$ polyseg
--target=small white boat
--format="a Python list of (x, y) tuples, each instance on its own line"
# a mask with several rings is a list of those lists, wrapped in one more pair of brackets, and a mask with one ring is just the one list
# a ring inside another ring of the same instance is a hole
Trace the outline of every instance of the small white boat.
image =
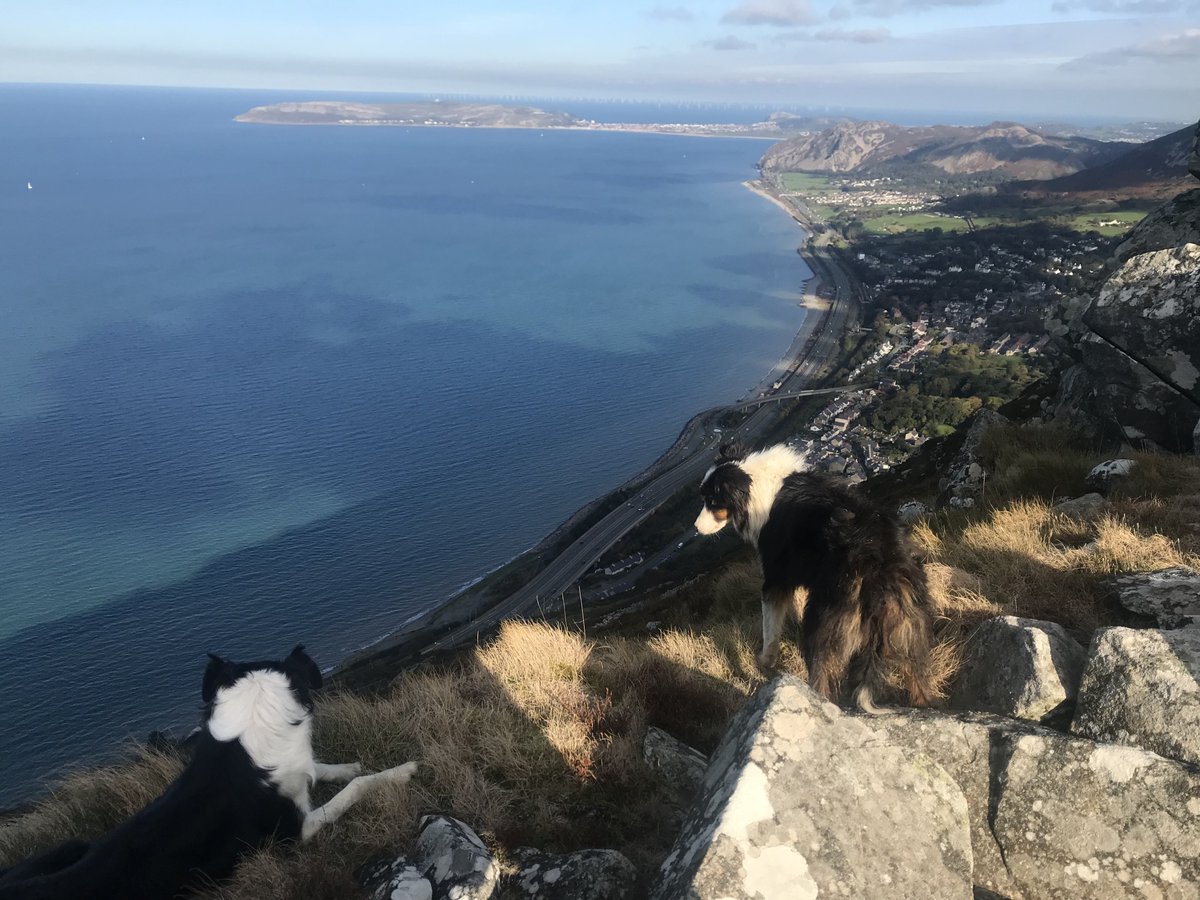
[(33, 186), (31, 182), (27, 182), (27, 189), (29, 190), (33, 190)]

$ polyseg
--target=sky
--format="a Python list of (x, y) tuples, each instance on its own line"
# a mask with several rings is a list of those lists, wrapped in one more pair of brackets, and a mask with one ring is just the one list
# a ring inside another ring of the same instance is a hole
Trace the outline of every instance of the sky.
[(1085, 118), (1192, 121), (1200, 117), (1200, 0), (606, 0), (600, 3), (536, 0), (434, 2), (410, 0), (0, 0), (0, 82), (49, 82), (263, 88), (318, 91), (438, 93), (501, 96), (715, 102), (847, 110), (861, 109), (941, 112), (1078, 121)]

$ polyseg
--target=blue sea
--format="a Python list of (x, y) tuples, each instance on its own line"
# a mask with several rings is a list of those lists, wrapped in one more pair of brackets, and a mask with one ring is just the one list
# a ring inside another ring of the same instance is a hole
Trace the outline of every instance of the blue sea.
[(656, 459), (695, 410), (741, 396), (782, 356), (801, 321), (797, 292), (809, 273), (795, 251), (802, 233), (782, 211), (741, 187), (768, 145), (764, 142), (612, 133), (254, 126), (231, 121), (249, 106), (305, 97), (258, 92), (2, 85), (0, 106), (0, 804), (26, 799), (66, 766), (104, 759), (126, 738), (195, 723), (206, 651), (241, 658), (275, 657), (300, 641), (327, 668), (527, 548), (581, 506)]

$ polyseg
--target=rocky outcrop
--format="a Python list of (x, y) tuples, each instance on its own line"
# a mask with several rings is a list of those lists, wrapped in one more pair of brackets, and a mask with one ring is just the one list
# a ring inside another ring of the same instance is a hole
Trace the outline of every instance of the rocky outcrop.
[(926, 504), (917, 500), (911, 500), (902, 504), (898, 507), (896, 515), (898, 520), (902, 525), (909, 526), (913, 525), (921, 519), (928, 515), (930, 511)]
[(1120, 606), (1135, 614), (1154, 618), (1159, 626), (1173, 628), (1191, 624), (1200, 624), (1200, 573), (1186, 567), (1174, 567), (1157, 571), (1119, 576), (1110, 579), (1102, 585)]
[(1095, 302), (1083, 316), (1089, 330), (1080, 345), (1086, 365), (1094, 371), (1109, 372), (1100, 389), (1129, 440), (1145, 442), (1176, 452), (1193, 450), (1192, 432), (1200, 418), (1200, 244), (1188, 243), (1174, 248), (1145, 253), (1130, 258), (1104, 285)]
[(636, 897), (637, 870), (626, 857), (614, 850), (584, 850), (566, 854), (549, 854), (538, 850), (520, 849), (513, 854), (517, 872), (503, 880), (501, 892), (504, 897), (530, 897), (539, 900), (624, 900)]
[(992, 715), (905, 710), (865, 720), (887, 739), (934, 760), (959, 784), (968, 803), (976, 882), (981, 894), (1015, 898), (1047, 898), (1200, 897), (1200, 862), (1190, 848), (1200, 846), (1200, 775), (1192, 768), (1139, 749), (1095, 743)]
[(1188, 243), (1200, 243), (1200, 189), (1183, 192), (1152, 211), (1133, 229), (1114, 253), (1117, 264), (1123, 263), (1138, 255), (1184, 245)]
[(1074, 701), (1087, 660), (1087, 651), (1058, 624), (1006, 615), (985, 621), (971, 634), (961, 671), (955, 682), (950, 701), (953, 708), (985, 711), (1035, 721), (1042, 720), (1070, 706)]
[(1064, 303), (1046, 319), (1049, 332), (1059, 337), (1078, 364), (1064, 375), (1051, 413), (1074, 427), (1081, 417), (1097, 419), (1092, 434), (1113, 435), (1135, 445), (1178, 452), (1197, 452), (1200, 423), (1200, 190), (1187, 191), (1146, 217), (1116, 251), (1115, 268), (1094, 298), (1076, 297)]
[(1011, 424), (1008, 419), (993, 410), (985, 408), (976, 414), (967, 430), (965, 439), (940, 486), (942, 492), (939, 498), (939, 505), (960, 508), (969, 508), (974, 506), (982, 493), (988, 473), (979, 455), (979, 446), (987, 431), (995, 427)]
[(1109, 628), (1098, 631), (1093, 641), (1090, 658), (1081, 683), (1072, 732), (1094, 739), (1138, 746), (1170, 758), (1200, 765), (1200, 628), (1185, 628), (1171, 631)]
[(1190, 173), (1200, 180), (1200, 123), (1198, 123), (1195, 131), (1192, 150), (1188, 159), (1188, 169)]
[(763, 687), (741, 710), (712, 758), (697, 799), (669, 856), (662, 865), (651, 895), (659, 900), (723, 898), (812, 898), (829, 895), (907, 898), (967, 898), (971, 896), (971, 851), (966, 802), (956, 783), (935, 763), (887, 740), (867, 724), (819, 698), (797, 677), (783, 676)]

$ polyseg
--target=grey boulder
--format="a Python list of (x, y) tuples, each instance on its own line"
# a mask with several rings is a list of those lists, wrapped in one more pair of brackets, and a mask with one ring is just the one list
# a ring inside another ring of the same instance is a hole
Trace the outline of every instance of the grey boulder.
[(376, 900), (432, 900), (433, 894), (432, 884), (406, 855), (400, 855), (394, 859), (375, 863), (366, 867), (358, 873), (358, 880), (373, 891), (371, 895)]
[(1028, 720), (1039, 721), (1073, 704), (1087, 659), (1087, 651), (1058, 624), (1033, 619), (1005, 616), (987, 620), (977, 627), (969, 639), (962, 668), (951, 693), (950, 704), (953, 708), (986, 711)]
[(644, 737), (642, 747), (643, 760), (654, 770), (672, 793), (690, 798), (701, 784), (709, 758), (661, 729), (651, 726)]
[(651, 894), (659, 900), (715, 900), (719, 898), (813, 898), (830, 895), (907, 898), (970, 898), (972, 860), (966, 801), (956, 783), (933, 761), (882, 738), (873, 728), (818, 697), (798, 677), (782, 676), (762, 687), (740, 710), (710, 762), (697, 799), (670, 854), (662, 864)]
[(521, 849), (514, 852), (517, 873), (505, 879), (503, 890), (504, 896), (533, 897), (542, 900), (624, 900), (635, 896), (637, 877), (636, 869), (628, 859), (617, 851), (603, 849), (583, 850), (567, 854), (548, 854), (537, 850)]
[(1104, 585), (1120, 606), (1133, 613), (1154, 618), (1160, 626), (1169, 627), (1190, 624), (1200, 620), (1200, 574), (1187, 567), (1175, 567), (1158, 571), (1118, 576), (1108, 580)]
[(1129, 475), (1136, 465), (1136, 460), (1125, 458), (1115, 458), (1100, 463), (1092, 468), (1086, 478), (1087, 485), (1103, 494), (1107, 494), (1117, 482)]
[(423, 817), (413, 856), (414, 865), (432, 883), (434, 900), (485, 900), (493, 895), (498, 880), (499, 868), (477, 834), (464, 823), (449, 816), (438, 815)]
[(1090, 521), (1102, 516), (1111, 506), (1102, 494), (1093, 492), (1079, 497), (1058, 502), (1053, 506), (1054, 511), (1078, 521)]
[(1200, 765), (1200, 629), (1156, 630), (1109, 628), (1098, 631), (1093, 641), (1090, 658), (1082, 680), (1071, 730), (1079, 735), (1099, 740), (1137, 746), (1170, 758)]

